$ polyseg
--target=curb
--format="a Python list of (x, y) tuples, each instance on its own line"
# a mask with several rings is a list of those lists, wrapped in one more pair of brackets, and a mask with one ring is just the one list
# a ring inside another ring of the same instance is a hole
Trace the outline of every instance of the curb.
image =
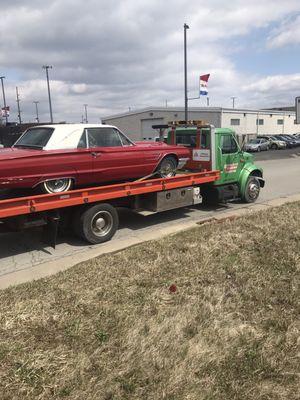
[(198, 221), (181, 222), (175, 225), (158, 229), (153, 232), (144, 232), (142, 238), (137, 236), (112, 242), (105, 243), (99, 247), (91, 249), (87, 251), (73, 255), (67, 256), (61, 259), (47, 262), (30, 267), (24, 270), (20, 270), (4, 276), (0, 277), (0, 290), (10, 286), (35, 280), (52, 275), (65, 270), (80, 263), (84, 262), (102, 255), (120, 251), (132, 246), (148, 241), (158, 239), (165, 236), (189, 229), (198, 225), (209, 223), (221, 223), (226, 220), (232, 220), (251, 213), (271, 208), (280, 206), (284, 204), (300, 201), (300, 194), (296, 194), (267, 201), (261, 203), (249, 204), (233, 210), (225, 210), (213, 216), (208, 216)]

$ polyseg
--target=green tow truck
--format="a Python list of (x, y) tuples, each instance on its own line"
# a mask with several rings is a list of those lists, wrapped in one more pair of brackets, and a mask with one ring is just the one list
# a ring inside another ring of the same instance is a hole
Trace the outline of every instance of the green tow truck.
[(241, 150), (234, 131), (228, 128), (216, 128), (212, 125), (207, 124), (202, 121), (177, 121), (172, 122), (167, 125), (153, 125), (153, 128), (159, 130), (159, 139), (170, 144), (176, 144), (185, 146), (189, 148), (191, 152), (190, 160), (185, 166), (186, 170), (191, 171), (208, 171), (217, 170), (221, 173), (219, 179), (214, 182), (202, 185), (201, 188), (201, 194), (205, 203), (215, 203), (226, 202), (237, 199), (241, 199), (248, 203), (256, 201), (260, 193), (260, 189), (264, 187), (263, 170), (254, 163), (253, 155)]

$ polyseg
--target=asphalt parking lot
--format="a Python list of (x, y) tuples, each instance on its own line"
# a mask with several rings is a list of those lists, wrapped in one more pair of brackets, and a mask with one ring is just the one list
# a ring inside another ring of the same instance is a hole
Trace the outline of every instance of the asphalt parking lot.
[(262, 151), (258, 153), (250, 153), (254, 155), (255, 160), (259, 161), (262, 160), (272, 160), (288, 158), (296, 158), (300, 156), (300, 147), (296, 147), (291, 149), (275, 150)]

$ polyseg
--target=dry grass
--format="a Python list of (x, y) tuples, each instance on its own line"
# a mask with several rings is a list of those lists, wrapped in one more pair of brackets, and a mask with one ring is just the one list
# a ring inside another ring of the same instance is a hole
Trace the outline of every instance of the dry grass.
[[(204, 225), (159, 241), (154, 241), (84, 263), (56, 276), (6, 290), (0, 293), (1, 310), (0, 347), (0, 400), (53, 399), (121, 400), (132, 399), (167, 400), (284, 399), (299, 400), (299, 307), (300, 225), (300, 203), (295, 203), (240, 219), (219, 224)], [(177, 284), (177, 291), (171, 294), (168, 289), (171, 284)]]

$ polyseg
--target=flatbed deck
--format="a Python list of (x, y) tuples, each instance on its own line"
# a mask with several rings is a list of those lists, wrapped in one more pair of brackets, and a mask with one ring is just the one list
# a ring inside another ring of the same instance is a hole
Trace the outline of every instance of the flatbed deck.
[(140, 181), (128, 182), (111, 185), (102, 186), (73, 190), (68, 192), (57, 194), (36, 195), (32, 196), (20, 197), (0, 200), (0, 220), (12, 217), (68, 207), (107, 201), (115, 199), (161, 191), (198, 185), (213, 182), (219, 179), (221, 171), (215, 170), (211, 171), (184, 174), (169, 178), (163, 178)]

